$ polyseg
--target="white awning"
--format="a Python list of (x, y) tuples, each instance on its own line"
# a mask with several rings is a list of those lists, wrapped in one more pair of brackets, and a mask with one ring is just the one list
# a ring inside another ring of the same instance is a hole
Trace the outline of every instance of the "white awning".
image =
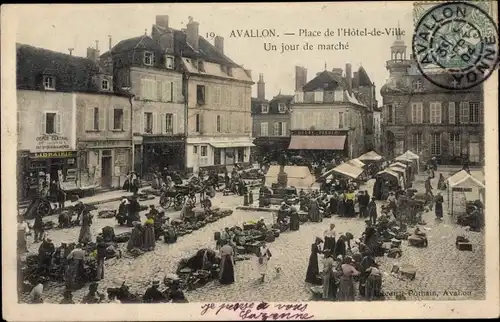
[(358, 167), (362, 168), (366, 165), (363, 162), (356, 158), (348, 161), (346, 162), (348, 163)]
[(208, 144), (212, 145), (215, 148), (228, 148), (247, 147), (252, 147), (256, 146), (252, 143), (250, 142), (213, 142)]
[(357, 158), (358, 159), (361, 161), (378, 161), (383, 159), (383, 157), (378, 154), (374, 151), (370, 151), (362, 155)]
[[(352, 178), (355, 179), (359, 177), (363, 171), (363, 169), (348, 163), (343, 163), (338, 166), (330, 170), (329, 172), (335, 172)], [(323, 175), (324, 177), (328, 172), (324, 174)]]
[(472, 175), (468, 174), (465, 170), (461, 170), (450, 177), (447, 180), (451, 188), (485, 188), (485, 185)]
[(389, 165), (391, 166), (388, 167), (397, 166), (404, 168), (408, 168), (406, 167), (408, 166), (400, 162), (395, 162)]

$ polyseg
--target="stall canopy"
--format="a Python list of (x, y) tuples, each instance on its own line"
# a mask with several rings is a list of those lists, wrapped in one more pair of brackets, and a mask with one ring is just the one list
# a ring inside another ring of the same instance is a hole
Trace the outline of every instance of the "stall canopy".
[[(284, 170), (288, 176), (288, 186), (301, 187), (310, 187), (315, 181), (315, 177), (310, 172), (309, 168), (305, 166), (285, 166)], [(272, 184), (277, 182), (278, 173), (280, 172), (280, 166), (276, 165), (272, 165), (268, 170), (265, 177), (265, 181), (267, 186), (271, 186)]]
[(392, 169), (387, 168), (387, 169), (381, 171), (376, 174), (379, 175), (383, 175), (385, 174), (393, 176), (395, 179), (399, 180), (400, 176), (400, 174), (396, 172), (391, 170)]
[(361, 168), (362, 168), (366, 165), (363, 162), (358, 159), (353, 159), (348, 161), (347, 162), (347, 163), (358, 167)]
[(485, 188), (485, 185), (479, 180), (465, 171), (466, 170), (462, 170), (449, 177), (447, 180), (450, 188)]
[(421, 158), (416, 154), (412, 152), (409, 150), (406, 151), (406, 152), (394, 159), (399, 160), (417, 160)]
[(358, 178), (362, 173), (363, 169), (361, 168), (348, 163), (342, 163), (336, 167), (326, 172), (320, 176), (320, 178), (329, 176), (336, 173), (341, 174), (354, 179)]
[(346, 140), (346, 136), (292, 136), (290, 142), (289, 149), (296, 150), (344, 150)]
[(370, 151), (358, 157), (357, 159), (361, 161), (377, 161), (382, 160), (383, 157), (378, 154), (374, 151)]
[(400, 162), (395, 162), (391, 164), (390, 167), (394, 166), (398, 166), (404, 169), (408, 168), (406, 167), (408, 166)]

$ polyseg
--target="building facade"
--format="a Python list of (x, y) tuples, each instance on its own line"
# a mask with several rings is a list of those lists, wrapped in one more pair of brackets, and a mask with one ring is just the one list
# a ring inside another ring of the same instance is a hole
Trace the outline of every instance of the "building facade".
[(382, 119), (382, 109), (377, 107), (373, 109), (373, 150), (380, 152), (382, 151), (382, 133), (381, 129)]
[[(448, 90), (435, 86), (424, 78), (419, 71), (412, 57), (406, 58), (406, 47), (405, 42), (398, 38), (391, 47), (391, 59), (387, 61), (387, 68), (390, 74), (388, 81), (381, 89), (383, 99), (382, 134), (383, 150), (389, 158), (401, 154), (408, 149), (418, 154), (423, 161), (435, 156), (440, 164), (462, 164), (465, 160), (472, 164), (482, 164), (484, 157), (483, 90), (482, 85), (466, 90)], [(432, 77), (441, 77), (443, 82), (448, 82), (451, 88), (455, 83), (451, 76), (443, 73)]]
[(112, 63), (108, 64), (108, 68), (112, 69), (116, 90), (130, 92), (133, 96), (132, 104), (134, 109), (131, 118), (134, 152), (134, 168), (137, 173), (143, 174), (146, 178), (154, 172), (166, 168), (177, 170), (185, 170), (185, 137), (184, 126), (185, 106), (182, 85), (182, 73), (179, 63), (171, 49), (163, 48), (162, 43), (154, 32), (155, 39), (147, 35), (123, 40), (111, 48), (109, 52), (100, 57), (103, 64), (111, 57)]
[[(335, 151), (347, 157), (352, 158), (366, 152), (372, 148), (372, 137), (365, 141), (365, 136), (371, 136), (373, 129), (372, 110), (376, 103), (373, 84), (362, 67), (355, 73), (357, 81), (353, 82), (351, 64), (346, 64), (346, 72), (344, 77), (342, 69), (338, 68), (328, 71), (317, 73), (316, 77), (298, 89), (292, 105), (291, 122), (291, 136), (290, 149), (299, 150), (312, 150)], [(296, 68), (296, 78), (303, 79), (303, 73), (298, 74)], [(360, 83), (366, 84), (366, 90), (361, 89)]]
[[(88, 55), (91, 59), (69, 55), (26, 45), (17, 44), (17, 107), (18, 149), (19, 153), (18, 166), (18, 182), (22, 182), (21, 196), (26, 196), (29, 190), (36, 191), (41, 175), (50, 181), (58, 181), (69, 188), (78, 186), (101, 185), (103, 172), (106, 176), (104, 185), (113, 186), (113, 177), (118, 177), (129, 168), (129, 159), (130, 149), (127, 153), (120, 172), (113, 172), (110, 166), (103, 170), (100, 163), (93, 163), (84, 143), (85, 140), (104, 141), (108, 138), (101, 130), (102, 119), (106, 117), (105, 112), (101, 112), (109, 106), (110, 102), (121, 105), (129, 99), (112, 91), (112, 77), (104, 72), (96, 62), (94, 49), (89, 48)], [(91, 110), (97, 118), (91, 122), (86, 116), (90, 116)], [(120, 137), (130, 142), (130, 133)], [(93, 166), (93, 171), (89, 171), (89, 165)], [(130, 110), (127, 104), (124, 109)], [(115, 155), (111, 151), (112, 159)]]
[(278, 155), (288, 148), (290, 140), (290, 115), (291, 105), (294, 95), (285, 95), (279, 94), (269, 101), (265, 99), (265, 82), (261, 73), (257, 84), (258, 92), (257, 98), (252, 98), (252, 118), (253, 124), (252, 131), (256, 148), (256, 156), (259, 158), (265, 155), (274, 154), (273, 159), (277, 159)]

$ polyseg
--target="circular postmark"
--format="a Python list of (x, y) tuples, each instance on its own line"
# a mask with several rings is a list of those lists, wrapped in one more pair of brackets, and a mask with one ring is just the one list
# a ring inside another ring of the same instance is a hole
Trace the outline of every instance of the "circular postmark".
[(493, 72), (499, 62), (499, 34), (494, 20), (481, 8), (473, 4), (462, 2), (449, 2), (432, 7), (423, 14), (416, 26), (412, 44), (413, 52), (418, 68), (424, 77), (436, 86), (447, 89), (469, 89), (485, 81)]

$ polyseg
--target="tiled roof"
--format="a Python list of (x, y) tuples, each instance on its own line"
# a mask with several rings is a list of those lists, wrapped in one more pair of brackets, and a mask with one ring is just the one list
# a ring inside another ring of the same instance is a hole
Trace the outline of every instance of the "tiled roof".
[(257, 98), (251, 98), (251, 113), (252, 115), (261, 113), (261, 105), (264, 103), (269, 103), (269, 101), (267, 100), (260, 100)]
[(358, 86), (372, 86), (372, 84), (373, 84), (364, 68), (361, 65), (360, 68), (358, 70), (358, 75), (359, 81)]
[(22, 44), (16, 44), (17, 67), (16, 72), (18, 89), (37, 90), (43, 89), (43, 75), (49, 75), (55, 77), (56, 91), (65, 92), (94, 92), (98, 90), (92, 82), (92, 77), (97, 74), (102, 73), (97, 63), (86, 58), (75, 56)]
[[(147, 49), (157, 51), (162, 51), (162, 49), (152, 38), (147, 35), (142, 35), (142, 36), (126, 39), (121, 41), (116, 45), (112, 48), (111, 52), (114, 54), (116, 53), (127, 52), (138, 48), (143, 49)], [(101, 55), (101, 59), (102, 58), (105, 54)]]
[(340, 85), (341, 87), (346, 88), (346, 82), (342, 76), (329, 71), (325, 70), (318, 75), (310, 81), (303, 87), (303, 91), (306, 92), (314, 91), (315, 89), (332, 90), (336, 88)]
[(279, 94), (269, 101), (267, 100), (259, 100), (256, 98), (252, 98), (252, 115), (259, 114), (263, 114), (261, 111), (261, 105), (265, 103), (269, 104), (269, 112), (264, 114), (274, 115), (278, 114), (281, 115), (285, 114), (289, 114), (288, 109), (287, 109), (285, 113), (279, 113), (278, 107), (279, 103), (285, 103), (288, 108), (295, 96), (291, 95), (285, 95)]

